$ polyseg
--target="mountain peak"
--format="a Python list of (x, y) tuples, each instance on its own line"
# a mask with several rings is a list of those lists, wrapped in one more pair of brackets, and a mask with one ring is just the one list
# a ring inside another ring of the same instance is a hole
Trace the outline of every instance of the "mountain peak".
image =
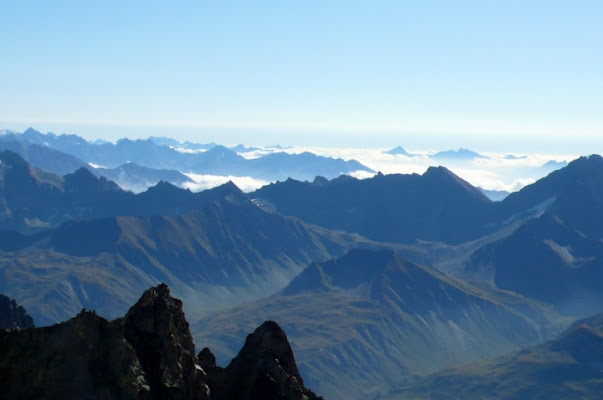
[(286, 288), (282, 290), (281, 294), (286, 295), (298, 294), (304, 292), (329, 290), (333, 288), (348, 289), (354, 289), (364, 285), (368, 287), (376, 283), (392, 267), (396, 269), (405, 264), (405, 260), (391, 249), (372, 250), (357, 248), (351, 250), (342, 257), (321, 263), (313, 263), (294, 279)]
[[(192, 337), (182, 309), (182, 302), (172, 297), (166, 284), (161, 284), (145, 291), (136, 304), (132, 306), (125, 316), (110, 322), (100, 317), (93, 311), (82, 310), (77, 316), (61, 324), (19, 332), (0, 331), (0, 353), (3, 357), (0, 367), (0, 379), (8, 398), (77, 398), (174, 399), (298, 399), (319, 400), (316, 395), (304, 387), (285, 333), (275, 322), (267, 321), (250, 335), (240, 353), (225, 370), (216, 366), (209, 348), (202, 351), (199, 358), (195, 357)], [(23, 384), (23, 377), (27, 377), (27, 384)]]
[(111, 181), (110, 181), (103, 177), (97, 177), (87, 168), (83, 167), (70, 174), (64, 176), (66, 191), (79, 192), (89, 191), (91, 195), (93, 192), (113, 190), (121, 191), (118, 185)]
[(487, 158), (487, 157), (466, 148), (459, 148), (457, 151), (453, 150), (441, 151), (431, 155), (430, 158), (441, 159), (447, 159), (466, 160), (470, 160), (478, 158)]
[(10, 150), (5, 150), (0, 152), (0, 160), (4, 164), (12, 166), (17, 166), (22, 168), (24, 167), (28, 167), (29, 165), (26, 160), (25, 160), (17, 153)]
[(229, 197), (238, 199), (246, 197), (240, 188), (232, 181), (229, 181), (221, 185), (201, 192), (209, 196), (211, 194), (210, 198), (217, 199)]
[(169, 182), (162, 180), (160, 180), (157, 184), (149, 188), (148, 191), (154, 191), (159, 193), (163, 192), (168, 193), (176, 191), (182, 191), (183, 189), (177, 187)]
[(312, 183), (316, 186), (323, 186), (328, 184), (329, 182), (330, 181), (326, 178), (321, 176), (316, 176)]
[(482, 192), (480, 190), (461, 178), (445, 167), (441, 166), (436, 167), (430, 166), (422, 176), (429, 182), (430, 185), (440, 185), (453, 183), (457, 187), (461, 188), (466, 192), (471, 194), (473, 198), (478, 200), (482, 203), (491, 203), (491, 200)]
[(227, 368), (232, 369), (245, 368), (254, 360), (265, 357), (263, 353), (269, 353), (272, 358), (278, 359), (280, 363), (288, 374), (292, 375), (303, 385), (303, 381), (296, 365), (293, 353), (285, 333), (279, 325), (273, 321), (266, 321), (252, 333), (248, 335), (243, 347), (237, 356)]
[(17, 328), (22, 329), (35, 327), (33, 319), (29, 316), (24, 308), (16, 303), (15, 301), (4, 295), (0, 294), (0, 329), (13, 329)]
[(32, 135), (30, 134), (42, 135), (42, 133), (36, 130), (32, 127), (31, 126), (26, 129), (26, 130), (21, 133), (24, 135)]
[(423, 175), (426, 176), (456, 176), (450, 170), (443, 166), (430, 166), (425, 172)]
[[(319, 398), (312, 392), (304, 387), (304, 383), (297, 367), (293, 353), (286, 335), (279, 325), (273, 321), (266, 321), (251, 334), (247, 336), (244, 346), (224, 371), (225, 381), (238, 382), (227, 389), (225, 398), (237, 398), (254, 399), (267, 398), (319, 400)], [(279, 397), (274, 397), (277, 392)]]
[(394, 155), (401, 155), (409, 157), (416, 156), (413, 154), (411, 154), (406, 151), (401, 145), (398, 146), (388, 151), (386, 151), (383, 153)]

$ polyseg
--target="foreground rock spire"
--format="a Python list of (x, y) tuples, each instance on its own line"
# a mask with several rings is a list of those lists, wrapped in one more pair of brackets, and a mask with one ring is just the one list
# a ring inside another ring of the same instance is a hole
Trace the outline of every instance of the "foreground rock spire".
[(25, 309), (7, 296), (0, 294), (0, 329), (21, 329), (34, 327), (34, 323), (32, 317), (28, 315)]
[(146, 291), (125, 317), (109, 322), (92, 311), (84, 310), (69, 321), (49, 327), (0, 332), (0, 385), (3, 389), (0, 399), (41, 398), (139, 399), (143, 400), (166, 399), (318, 399), (316, 395), (304, 387), (286, 336), (275, 322), (266, 322), (247, 338), (246, 345), (226, 369), (218, 367), (209, 349), (204, 349), (197, 359), (188, 323), (183, 313), (181, 301), (172, 297), (167, 286), (162, 284)]
[(215, 358), (208, 348), (204, 348), (199, 355), (199, 360), (209, 376), (209, 384), (212, 392), (221, 394), (216, 399), (250, 400), (255, 399), (266, 399), (283, 400), (287, 399), (304, 400), (322, 399), (303, 386), (303, 380), (299, 373), (289, 342), (283, 330), (274, 321), (266, 321), (250, 335), (248, 335), (244, 346), (239, 353), (225, 369), (220, 368), (215, 366)]

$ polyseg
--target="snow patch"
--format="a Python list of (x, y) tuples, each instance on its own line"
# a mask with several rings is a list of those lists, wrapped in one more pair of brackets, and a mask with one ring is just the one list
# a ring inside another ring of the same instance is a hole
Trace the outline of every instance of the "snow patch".
[(93, 168), (96, 169), (107, 169), (107, 167), (93, 163), (94, 162), (89, 162), (88, 165)]

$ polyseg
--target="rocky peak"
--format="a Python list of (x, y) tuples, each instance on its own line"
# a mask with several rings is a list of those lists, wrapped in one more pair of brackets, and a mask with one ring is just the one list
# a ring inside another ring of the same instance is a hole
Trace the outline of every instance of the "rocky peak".
[(29, 316), (24, 308), (6, 296), (0, 294), (0, 329), (25, 329), (34, 327), (34, 322), (31, 316)]
[(14, 331), (0, 331), (0, 376), (1, 398), (13, 399), (30, 398), (87, 398), (147, 400), (172, 399), (182, 400), (189, 399), (247, 399), (312, 400), (320, 398), (304, 387), (285, 333), (275, 322), (266, 322), (250, 335), (240, 353), (227, 368), (219, 368), (211, 351), (205, 347), (195, 358), (192, 337), (179, 300), (172, 297), (165, 283), (144, 292), (140, 299), (123, 317), (110, 322), (100, 317), (93, 311), (84, 310), (69, 321), (49, 327)]
[(87, 168), (82, 167), (70, 174), (64, 176), (66, 187), (67, 190), (73, 192), (90, 192), (95, 193), (103, 191), (121, 191), (118, 185), (111, 181), (109, 181), (103, 177), (97, 177)]
[(125, 317), (124, 334), (127, 341), (132, 344), (149, 379), (151, 391), (156, 399), (169, 398), (175, 399), (196, 398), (208, 398), (208, 389), (204, 382), (205, 374), (196, 361), (194, 354), (194, 346), (188, 323), (185, 318), (181, 301), (170, 296), (169, 288), (164, 283), (156, 287), (147, 290), (140, 299), (128, 312)]
[[(274, 321), (267, 321), (248, 336), (242, 349), (225, 370), (221, 371), (221, 376), (217, 376), (219, 391), (225, 394), (224, 398), (235, 399), (293, 399), (297, 400), (308, 399), (320, 399), (314, 393), (304, 387), (303, 381), (297, 368), (292, 350), (284, 332)], [(211, 357), (207, 354), (203, 354), (206, 361), (211, 361)], [(240, 382), (235, 386), (231, 382)]]
[(236, 358), (231, 363), (228, 368), (232, 370), (239, 369), (243, 369), (253, 364), (254, 360), (276, 360), (286, 373), (303, 385), (303, 381), (300, 375), (296, 365), (293, 353), (285, 333), (275, 321), (266, 321), (251, 334), (248, 335), (244, 346)]

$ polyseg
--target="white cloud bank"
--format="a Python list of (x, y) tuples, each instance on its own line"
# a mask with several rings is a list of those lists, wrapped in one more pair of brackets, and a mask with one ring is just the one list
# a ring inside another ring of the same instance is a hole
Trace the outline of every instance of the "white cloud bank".
[(254, 178), (247, 176), (232, 176), (204, 175), (189, 173), (184, 174), (195, 182), (184, 183), (182, 187), (189, 189), (194, 192), (197, 192), (219, 186), (230, 181), (231, 181), (244, 192), (250, 192), (255, 190), (270, 183), (269, 181)]
[[(578, 157), (573, 154), (560, 155), (556, 154), (538, 154), (480, 153), (486, 158), (478, 158), (471, 160), (436, 160), (429, 157), (436, 151), (428, 150), (406, 149), (413, 157), (384, 153), (390, 149), (384, 148), (335, 148), (295, 146), (281, 149), (269, 147), (239, 154), (249, 159), (260, 157), (266, 154), (281, 151), (293, 154), (309, 152), (322, 156), (350, 160), (354, 159), (377, 172), (388, 174), (398, 173), (409, 174), (413, 173), (422, 174), (431, 166), (445, 166), (457, 175), (475, 186), (488, 190), (492, 190), (512, 192), (517, 191), (550, 173), (553, 169), (542, 166), (549, 161), (570, 161)], [(211, 188), (232, 181), (244, 192), (250, 192), (270, 183), (269, 181), (248, 176), (222, 176), (187, 173), (185, 174), (195, 182), (182, 185), (193, 191), (199, 191)], [(364, 171), (354, 171), (348, 175), (361, 179), (371, 178), (375, 174)]]

